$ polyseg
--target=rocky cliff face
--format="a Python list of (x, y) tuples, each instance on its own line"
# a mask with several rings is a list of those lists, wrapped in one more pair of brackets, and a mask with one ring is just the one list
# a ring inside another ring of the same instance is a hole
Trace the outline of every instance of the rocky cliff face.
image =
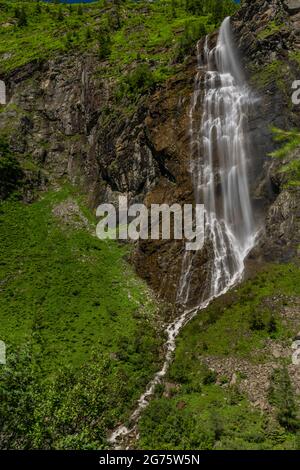
[[(115, 98), (115, 83), (98, 75), (99, 67), (106, 67), (92, 55), (61, 56), (41, 64), (29, 64), (4, 78), (8, 88), (8, 105), (0, 115), (0, 125), (10, 137), (11, 148), (23, 159), (30, 160), (51, 184), (59, 184), (65, 180), (71, 181), (88, 195), (89, 204), (94, 207), (102, 202), (115, 201), (119, 195), (127, 195), (132, 202), (159, 203), (192, 202), (193, 196), (190, 175), (188, 170), (189, 154), (188, 117), (196, 64), (195, 57), (190, 57), (175, 78), (169, 80), (149, 97), (142, 97), (134, 114), (121, 113)], [(250, 118), (249, 129), (255, 155), (252, 179), (252, 194), (266, 222), (266, 231), (259, 250), (252, 256), (294, 257), (296, 242), (293, 232), (299, 230), (294, 214), (299, 207), (299, 194), (294, 190), (283, 190), (284, 181), (278, 178), (279, 164), (272, 164), (267, 153), (274, 148), (269, 125), (288, 128), (300, 125), (299, 108), (291, 103), (291, 82), (300, 77), (298, 52), (299, 40), (300, 10), (281, 0), (247, 0), (232, 21), (237, 42), (249, 80), (257, 94), (257, 104)], [(181, 273), (184, 245), (177, 241), (144, 242), (137, 244), (133, 260), (139, 273), (165, 298), (174, 302)], [(207, 278), (206, 265), (210, 255), (209, 247), (205, 247), (196, 260), (192, 280), (191, 301), (195, 300)]]
[[(190, 96), (193, 89), (194, 69), (193, 58), (177, 77), (169, 81), (149, 98), (140, 100), (140, 104), (134, 113), (128, 116), (119, 112), (114, 98), (115, 84), (97, 76), (99, 63), (94, 56), (63, 56), (43, 64), (31, 64), (5, 77), (8, 91), (8, 105), (0, 115), (0, 125), (10, 137), (11, 146), (21, 159), (25, 158), (42, 171), (49, 184), (57, 185), (68, 179), (88, 195), (89, 204), (94, 207), (103, 202), (116, 202), (119, 195), (126, 195), (131, 202), (168, 203), (192, 201), (192, 190), (188, 168), (189, 150), (187, 129)], [(141, 275), (147, 279), (151, 285), (169, 299), (174, 301), (177, 286), (181, 271), (182, 244), (177, 242), (158, 242), (151, 243), (145, 242), (137, 246), (133, 261)], [(165, 276), (165, 285), (161, 285), (161, 276)]]

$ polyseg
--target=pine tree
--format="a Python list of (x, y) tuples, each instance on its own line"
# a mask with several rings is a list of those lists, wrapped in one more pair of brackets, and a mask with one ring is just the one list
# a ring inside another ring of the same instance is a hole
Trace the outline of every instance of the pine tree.
[(63, 11), (61, 5), (60, 8), (59, 8), (57, 17), (58, 21), (62, 21), (64, 20), (64, 16)]
[(111, 50), (111, 39), (108, 31), (106, 30), (102, 30), (99, 34), (98, 40), (99, 48), (99, 57), (102, 61), (102, 59), (106, 59), (110, 54)]
[(16, 7), (15, 13), (15, 17), (16, 17), (18, 21), (17, 22), (18, 27), (22, 27), (27, 26), (28, 23), (27, 18), (26, 11), (24, 6), (22, 6), (21, 9), (17, 8)]
[(271, 385), (269, 391), (269, 400), (272, 405), (275, 405), (277, 412), (277, 418), (279, 423), (286, 429), (293, 432), (299, 430), (299, 421), (297, 415), (297, 404), (296, 404), (294, 391), (291, 382), (288, 370), (285, 366), (284, 368), (274, 370), (271, 379)]

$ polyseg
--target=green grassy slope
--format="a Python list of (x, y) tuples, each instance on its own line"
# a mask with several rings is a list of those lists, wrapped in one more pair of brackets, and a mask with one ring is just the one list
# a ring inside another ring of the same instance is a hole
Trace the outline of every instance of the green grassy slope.
[[(111, 410), (108, 405), (101, 413), (101, 407), (93, 401), (90, 405), (90, 413), (99, 413), (103, 421), (111, 414), (109, 425), (114, 426), (119, 418), (128, 412), (151, 376), (159, 367), (159, 348), (163, 338), (159, 339), (156, 329), (158, 306), (143, 283), (137, 278), (124, 258), (129, 248), (110, 241), (100, 241), (81, 225), (79, 215), (74, 213), (70, 220), (63, 220), (52, 214), (56, 207), (62, 208), (76, 197), (74, 190), (67, 188), (54, 192), (48, 192), (30, 206), (11, 199), (0, 204), (0, 338), (7, 344), (8, 368), (0, 367), (0, 392), (9, 395), (0, 407), (0, 421), (5, 423), (0, 445), (16, 447), (19, 443), (15, 435), (8, 439), (8, 433), (18, 427), (17, 422), (23, 427), (22, 440), (26, 435), (31, 447), (37, 438), (40, 447), (47, 446), (47, 441), (33, 430), (37, 425), (37, 418), (25, 428), (31, 414), (29, 410), (21, 412), (19, 403), (9, 404), (14, 398), (12, 380), (22, 401), (29, 394), (34, 409), (44, 412), (48, 402), (53, 396), (53, 410), (50, 414), (61, 413), (60, 406), (64, 407), (64, 412), (70, 420), (77, 400), (63, 404), (71, 392), (69, 388), (89, 385), (87, 403), (91, 394), (96, 393), (98, 384), (96, 373), (101, 379), (106, 376), (105, 389), (98, 395), (101, 400), (115, 400)], [(49, 445), (55, 446), (54, 440), (65, 437), (59, 434), (59, 426), (64, 424), (58, 420)], [(82, 427), (78, 422), (71, 431), (71, 435), (80, 433)], [(21, 376), (26, 382), (32, 375), (32, 382), (23, 387)], [(57, 382), (61, 384), (52, 397), (51, 391)], [(102, 376), (103, 360), (109, 369)], [(105, 425), (100, 425), (103, 435), (108, 431)], [(97, 446), (102, 446), (102, 440), (97, 437)]]

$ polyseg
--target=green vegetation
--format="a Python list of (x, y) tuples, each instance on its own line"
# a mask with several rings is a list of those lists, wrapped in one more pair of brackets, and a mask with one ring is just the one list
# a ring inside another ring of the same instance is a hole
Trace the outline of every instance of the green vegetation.
[(269, 397), (270, 403), (276, 407), (277, 411), (277, 418), (280, 424), (286, 429), (291, 431), (295, 431), (299, 429), (300, 425), (297, 414), (297, 405), (295, 399), (293, 390), (291, 384), (289, 375), (285, 366), (284, 368), (280, 369), (276, 369), (273, 373), (271, 379), (271, 386), (269, 392)]
[[(272, 130), (274, 137), (275, 141), (282, 144), (278, 149), (269, 154), (270, 156), (281, 159), (290, 157), (294, 150), (300, 147), (300, 132), (296, 129), (287, 131), (273, 127)], [(285, 174), (287, 178), (286, 187), (300, 187), (300, 152), (294, 156), (294, 157), (289, 163), (282, 165), (281, 172)]]
[[(186, 391), (186, 387), (172, 399), (158, 398), (151, 403), (142, 418), (140, 425), (141, 438), (138, 446), (144, 449), (183, 450), (187, 449), (214, 450), (218, 449), (233, 450), (245, 450), (295, 448), (296, 439), (293, 434), (289, 435), (281, 426), (268, 420), (258, 411), (253, 410), (245, 398), (234, 391), (225, 391), (220, 386), (212, 385), (206, 386), (201, 384), (201, 377), (198, 372), (197, 378), (199, 382), (198, 391)], [(183, 408), (179, 407), (182, 402)]]
[[(265, 299), (277, 294), (292, 296), (300, 294), (300, 271), (295, 265), (272, 265), (253, 279), (244, 283), (239, 287), (238, 292), (233, 292), (217, 300), (185, 328), (178, 341), (177, 350), (177, 363), (179, 356), (185, 358), (186, 341), (189, 343), (189, 354), (197, 354), (203, 356), (216, 355), (225, 357), (231, 354), (237, 356), (259, 361), (259, 353), (256, 358), (252, 355), (253, 351), (259, 351), (263, 346), (266, 338), (270, 337), (270, 322), (276, 317), (276, 332), (272, 332), (278, 341), (290, 338), (293, 333), (277, 317), (271, 302), (269, 306)], [(256, 316), (260, 316), (260, 327), (252, 327), (257, 320)]]
[(284, 60), (275, 59), (261, 67), (262, 66), (254, 66), (251, 71), (251, 80), (254, 86), (259, 89), (264, 89), (270, 86), (275, 83), (278, 89), (288, 97), (290, 93), (290, 86), (289, 81), (286, 77), (290, 75), (290, 70), (288, 65)]
[[(102, 60), (108, 58), (111, 52), (111, 38), (108, 30), (101, 30), (99, 33), (99, 39), (98, 37), (99, 45), (99, 59)], [(87, 41), (91, 39), (91, 32), (89, 28), (86, 33), (87, 37)]]
[[(76, 213), (67, 222), (52, 214), (54, 209), (77, 199), (80, 207), (83, 203), (70, 187), (56, 192), (49, 192), (31, 205), (8, 199), (0, 205), (0, 311), (1, 339), (7, 343), (8, 365), (0, 368), (1, 418), (1, 446), (7, 448), (49, 447), (60, 448), (85, 445), (104, 447), (106, 432), (121, 419), (125, 419), (149, 379), (159, 366), (158, 349), (163, 338), (159, 339), (155, 328), (157, 307), (143, 283), (138, 280), (124, 258), (128, 252), (128, 248), (109, 241), (101, 241), (91, 235), (85, 226), (80, 225), (80, 216)], [(85, 217), (93, 218), (82, 208)]]
[[(285, 358), (280, 359), (281, 369), (273, 373), (272, 384), (269, 393), (269, 399), (275, 408), (274, 414), (263, 414), (251, 405), (246, 395), (239, 393), (239, 383), (245, 379), (252, 380), (245, 374), (239, 374), (233, 366), (230, 377), (219, 376), (205, 365), (205, 359), (213, 358), (223, 364), (226, 359), (247, 361), (248, 369), (274, 359), (266, 344), (270, 340), (290, 345), (291, 338), (297, 333), (296, 326), (283, 321), (280, 312), (285, 306), (293, 305), (293, 298), (300, 295), (300, 269), (293, 264), (288, 265), (270, 265), (230, 293), (214, 302), (187, 325), (178, 338), (175, 359), (168, 374), (167, 381), (174, 384), (168, 397), (165, 396), (164, 387), (158, 387), (156, 397), (145, 411), (140, 423), (140, 436), (139, 447), (146, 449), (292, 449), (298, 448), (297, 422), (299, 411), (299, 404), (296, 400), (288, 377), (285, 371)], [(237, 374), (236, 384), (229, 384), (233, 372)]]
[(177, 58), (179, 60), (183, 60), (185, 56), (198, 39), (204, 37), (207, 33), (206, 29), (206, 25), (202, 22), (187, 22), (185, 25), (182, 37), (180, 39)]
[(289, 58), (296, 63), (297, 66), (300, 66), (300, 52), (298, 51), (289, 51)]
[(146, 64), (139, 64), (133, 71), (125, 76), (120, 82), (119, 87), (117, 91), (117, 98), (122, 98), (125, 96), (132, 98), (136, 97), (138, 99), (142, 93), (146, 93), (154, 89), (156, 82), (156, 78), (150, 67)]
[(274, 136), (274, 140), (279, 143), (285, 144), (270, 154), (270, 156), (277, 158), (283, 158), (287, 156), (291, 152), (295, 149), (300, 146), (300, 133), (297, 129), (287, 131), (274, 127), (270, 130), (272, 130)]
[(1, 44), (0, 48), (1, 68), (0, 72), (6, 72), (34, 60), (43, 60), (57, 53), (64, 52), (74, 48), (80, 51), (90, 51), (98, 55), (100, 60), (106, 59), (110, 61), (109, 75), (116, 76), (120, 72), (119, 68), (138, 60), (151, 62), (152, 68), (171, 67), (181, 47), (182, 39), (188, 29), (197, 30), (200, 36), (194, 36), (195, 40), (200, 38), (205, 32), (214, 30), (226, 15), (232, 14), (237, 7), (233, 0), (209, 0), (184, 2), (172, 0), (148, 2), (120, 1), (107, 2), (101, 0), (91, 4), (76, 6), (38, 3), (34, 2), (0, 1), (0, 21), (2, 25), (0, 34)]
[(0, 200), (5, 198), (9, 196), (17, 187), (22, 177), (22, 171), (19, 163), (17, 159), (10, 150), (8, 145), (6, 141), (2, 138), (0, 138)]
[[(158, 370), (162, 335), (157, 333), (157, 304), (124, 259), (130, 248), (92, 237), (82, 214), (91, 226), (95, 222), (78, 194), (70, 186), (38, 195), (37, 200), (29, 205), (18, 200), (28, 178), (41, 171), (27, 154), (17, 160), (3, 139), (0, 143), (0, 244), (0, 310), (1, 338), (7, 345), (7, 365), (0, 368), (0, 444), (2, 448), (22, 449), (27, 448), (107, 448), (107, 432), (119, 422), (125, 422), (137, 399), (154, 372)], [(134, 102), (176, 71), (196, 41), (219, 25), (223, 18), (237, 8), (232, 0), (176, 1), (100, 1), (87, 5), (69, 5), (31, 1), (0, 1), (0, 75), (6, 75), (25, 64), (43, 61), (61, 54), (89, 53), (99, 61), (98, 75), (102, 78), (109, 78), (118, 82), (117, 98), (127, 97), (129, 102)], [(11, 103), (11, 121), (1, 133), (9, 138), (15, 122), (23, 111)], [(71, 200), (76, 213), (68, 213), (67, 208)]]
[[(42, 194), (30, 205), (19, 200), (27, 172), (37, 173), (39, 169), (27, 155), (16, 159), (5, 140), (0, 138), (0, 337), (7, 345), (7, 366), (0, 366), (0, 447), (16, 449), (107, 449), (107, 433), (120, 422), (126, 423), (137, 399), (149, 380), (160, 367), (160, 354), (163, 338), (158, 328), (158, 306), (145, 285), (126, 262), (130, 247), (92, 237), (95, 219), (86, 207), (84, 198), (68, 186)], [(272, 412), (263, 413), (251, 404), (246, 393), (241, 393), (239, 385), (248, 378), (246, 372), (238, 372), (232, 380), (234, 369), (220, 373), (209, 367), (210, 361), (244, 361), (249, 369), (275, 360), (270, 350), (270, 343), (288, 346), (300, 325), (284, 320), (281, 310), (293, 304), (293, 298), (300, 295), (300, 268), (294, 264), (269, 265), (231, 292), (214, 302), (187, 325), (178, 338), (175, 358), (168, 373), (167, 384), (158, 386), (155, 397), (141, 418), (139, 447), (146, 449), (294, 449), (299, 447), (299, 405), (287, 372), (288, 358), (284, 356), (277, 359), (279, 367), (273, 372), (267, 398)], [(197, 40), (218, 27), (222, 19), (237, 9), (233, 0), (99, 1), (93, 4), (76, 6), (32, 1), (0, 1), (0, 74), (6, 74), (32, 61), (43, 61), (58, 54), (90, 53), (99, 61), (98, 76), (117, 81), (115, 98), (129, 107), (178, 70)], [(275, 81), (280, 90), (286, 91), (287, 64), (281, 60), (274, 60), (253, 74), (254, 83), (261, 88), (268, 87)], [(274, 129), (275, 140), (284, 145), (270, 155), (276, 158), (284, 158), (300, 146), (299, 130), (285, 131)], [(292, 187), (300, 185), (299, 158), (295, 158), (280, 169), (287, 175), (287, 186)], [(280, 30), (282, 26), (273, 21), (258, 35), (263, 41)], [(12, 119), (20, 111), (11, 103)], [(293, 53), (292, 60), (299, 63), (298, 53)], [(1, 133), (9, 135), (10, 129), (3, 129)]]
[(284, 23), (273, 20), (267, 24), (266, 28), (259, 32), (257, 37), (262, 40), (266, 39), (280, 31), (285, 26)]
[(153, 2), (124, 0), (100, 0), (94, 3), (76, 6), (72, 5), (28, 1), (24, 2), (10, 1), (5, 3), (0, 0), (0, 65), (0, 74), (4, 74), (27, 63), (43, 61), (56, 55), (75, 52), (92, 54), (99, 63), (96, 73), (100, 79), (111, 79), (116, 82), (115, 105), (122, 103), (117, 112), (131, 113), (142, 95), (149, 93), (155, 87), (177, 72), (188, 53), (192, 52), (198, 40), (218, 27), (225, 16), (232, 14), (238, 8), (234, 0), (190, 0), (186, 2), (179, 0), (157, 0)]

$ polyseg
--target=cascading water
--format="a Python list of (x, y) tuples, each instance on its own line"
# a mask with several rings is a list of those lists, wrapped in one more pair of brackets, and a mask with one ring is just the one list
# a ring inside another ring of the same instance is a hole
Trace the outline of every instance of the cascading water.
[[(197, 47), (198, 67), (190, 111), (191, 170), (196, 203), (205, 205), (205, 231), (206, 241), (211, 247), (211, 258), (209, 262), (207, 285), (194, 308), (186, 309), (182, 315), (166, 328), (167, 337), (165, 359), (162, 369), (157, 373), (147, 387), (130, 419), (131, 429), (121, 425), (110, 435), (109, 442), (116, 447), (122, 445), (130, 434), (137, 436), (137, 424), (142, 411), (147, 405), (157, 385), (166, 374), (175, 348), (176, 337), (183, 326), (193, 318), (198, 311), (204, 308), (216, 297), (224, 293), (241, 279), (244, 269), (244, 259), (255, 243), (256, 233), (250, 199), (248, 181), (248, 160), (246, 138), (247, 109), (251, 101), (251, 96), (247, 88), (237, 59), (234, 53), (234, 47), (231, 37), (230, 18), (226, 18), (222, 24), (216, 46), (210, 51), (206, 37), (203, 61), (199, 43)], [(189, 300), (195, 253), (187, 250), (183, 260), (182, 274), (178, 291), (178, 302), (185, 307), (189, 304)], [(200, 123), (197, 117), (197, 109), (203, 96), (203, 114)], [(204, 77), (204, 97), (203, 94), (203, 75)]]
[[(205, 239), (211, 246), (212, 255), (209, 262), (207, 288), (203, 290), (202, 299), (213, 298), (223, 293), (240, 279), (244, 270), (244, 259), (255, 243), (256, 232), (249, 193), (248, 178), (247, 122), (248, 109), (252, 98), (247, 87), (238, 61), (234, 53), (234, 45), (231, 37), (230, 18), (226, 18), (222, 24), (216, 46), (210, 50), (208, 44), (208, 37), (206, 38), (203, 57), (202, 51), (197, 48), (198, 66), (190, 114), (191, 170), (196, 203), (203, 203), (205, 208)], [(178, 299), (179, 303), (188, 304), (195, 253), (189, 252), (184, 258)], [(202, 120), (199, 124), (197, 117), (197, 109), (204, 89)], [(205, 72), (203, 79), (203, 68)]]

